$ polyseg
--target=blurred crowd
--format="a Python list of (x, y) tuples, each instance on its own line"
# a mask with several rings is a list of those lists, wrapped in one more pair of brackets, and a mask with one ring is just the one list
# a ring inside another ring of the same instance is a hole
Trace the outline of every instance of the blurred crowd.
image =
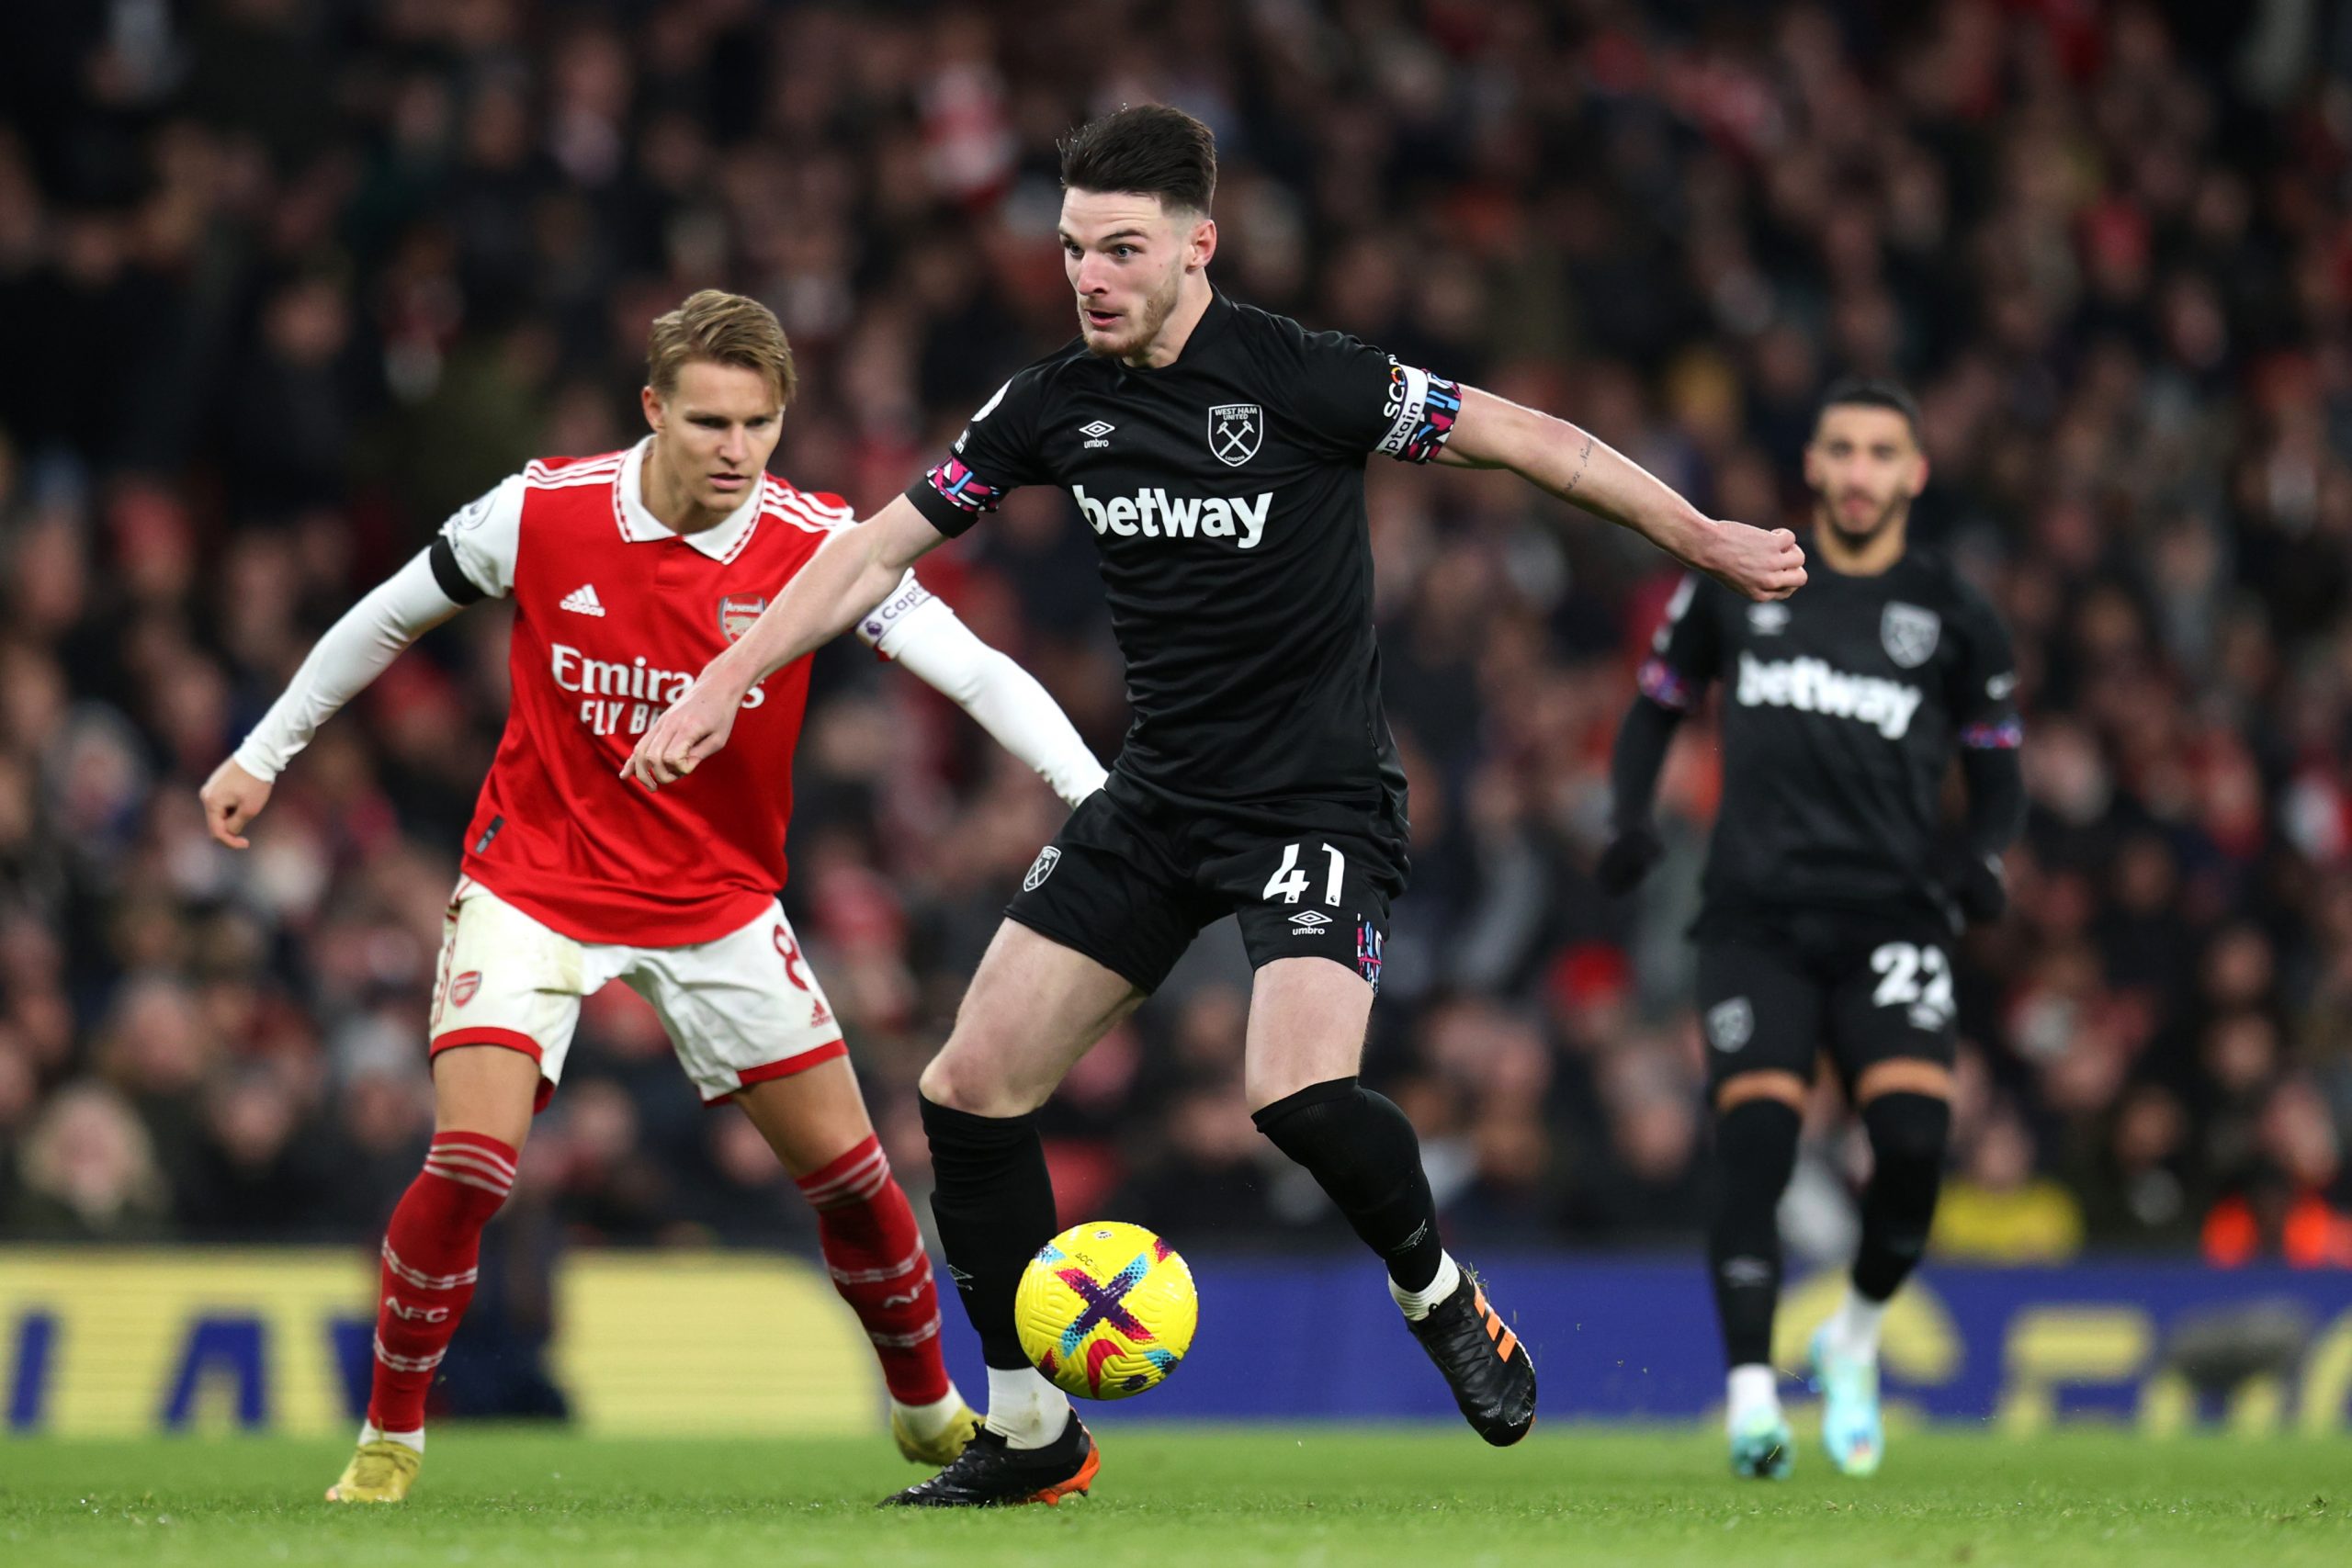
[[(1934, 477), (1914, 524), (1994, 595), (2020, 647), (2032, 822), (2010, 863), (2013, 917), (1964, 943), (1962, 1094), (1938, 1255), (2030, 1261), (2117, 1247), (2352, 1266), (2352, 29), (2334, 6), (2041, 0), (1205, 0), (1201, 4), (778, 5), (752, 0), (12, 0), (0, 26), (0, 1236), (370, 1239), (430, 1133), (422, 1030), (459, 834), (503, 716), (503, 612), (476, 607), (406, 656), (292, 765), (243, 855), (207, 840), (194, 791), (277, 694), (317, 632), (466, 502), (535, 454), (605, 451), (635, 439), (646, 322), (697, 287), (741, 288), (778, 310), (801, 364), (777, 470), (870, 507), (918, 475), (1007, 373), (1073, 330), (1051, 232), (1057, 135), (1120, 101), (1173, 101), (1219, 132), (1222, 288), (1580, 422), (1723, 517), (1801, 521), (1798, 460), (1818, 389), (1841, 370), (1901, 377), (1920, 393)], [(1374, 464), (1370, 491), (1389, 713), (1412, 773), (1415, 886), (1398, 910), (1366, 1072), (1421, 1128), (1448, 1226), (1473, 1246), (1653, 1245), (1696, 1235), (1712, 1178), (1684, 931), (1718, 783), (1708, 727), (1686, 726), (1663, 792), (1674, 852), (1638, 901), (1604, 900), (1587, 875), (1605, 822), (1605, 753), (1672, 575), (1639, 543), (1502, 477)], [(911, 1085), (1058, 804), (933, 693), (851, 648), (819, 655), (786, 899), (839, 1007), (899, 1169), (925, 1184)], [(1081, 1065), (1047, 1114), (1064, 1201), (1226, 1247), (1343, 1235), (1316, 1190), (1251, 1130), (1238, 1073), (1248, 973), (1228, 926)], [(796, 1245), (808, 1222), (747, 1122), (699, 1107), (646, 1007), (616, 986), (589, 1002), (567, 1079), (526, 1149), (516, 1207), (575, 1242)], [(1083, 529), (1057, 491), (1029, 491), (922, 570), (978, 630), (1038, 673), (1107, 760), (1124, 728), (1122, 682)], [(1834, 1258), (1850, 1239), (1856, 1148), (1826, 1089), (1788, 1219), (1800, 1250)]]

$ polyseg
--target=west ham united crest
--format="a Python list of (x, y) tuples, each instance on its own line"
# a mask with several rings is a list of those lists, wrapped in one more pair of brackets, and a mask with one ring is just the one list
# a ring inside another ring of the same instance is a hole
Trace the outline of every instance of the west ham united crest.
[(1888, 656), (1898, 666), (1910, 670), (1925, 663), (1933, 656), (1939, 641), (1940, 618), (1934, 611), (1899, 602), (1886, 604), (1882, 616), (1882, 640)]
[(1239, 467), (1255, 456), (1261, 443), (1263, 424), (1261, 406), (1251, 402), (1212, 406), (1208, 415), (1208, 444), (1213, 454), (1227, 466)]
[(733, 595), (721, 598), (718, 604), (718, 622), (723, 634), (730, 644), (743, 636), (768, 606), (768, 600), (764, 596), (750, 595)]
[(1042, 849), (1024, 877), (1023, 885), (1024, 891), (1035, 891), (1051, 875), (1062, 853), (1057, 846), (1048, 845)]

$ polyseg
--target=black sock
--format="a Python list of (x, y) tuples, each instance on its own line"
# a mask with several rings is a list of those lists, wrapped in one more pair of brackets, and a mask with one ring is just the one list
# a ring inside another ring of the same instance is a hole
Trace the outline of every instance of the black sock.
[(1418, 1139), (1410, 1122), (1393, 1102), (1348, 1077), (1307, 1087), (1253, 1113), (1255, 1125), (1277, 1148), (1314, 1176), (1362, 1239), (1385, 1259), (1391, 1279), (1404, 1290), (1422, 1291), (1437, 1277), (1443, 1257), (1432, 1196), (1421, 1165)]
[(1873, 1150), (1874, 1170), (1862, 1196), (1862, 1233), (1851, 1277), (1856, 1292), (1869, 1301), (1884, 1302), (1893, 1295), (1917, 1263), (1927, 1241), (1940, 1186), (1951, 1116), (1948, 1100), (1906, 1091), (1880, 1095), (1862, 1108), (1861, 1116)]
[(1057, 1213), (1052, 1185), (1034, 1113), (1007, 1118), (984, 1117), (939, 1105), (918, 1094), (922, 1119), (928, 1137), (935, 1182), (931, 1201), (942, 1251), (981, 1344), (986, 1365), (1003, 1370), (1030, 1366), (1015, 1327), (1014, 1299), (1020, 1279), (1030, 1259), (1057, 1232)]
[(1802, 1117), (1794, 1108), (1773, 1099), (1746, 1100), (1716, 1118), (1715, 1143), (1720, 1188), (1709, 1239), (1711, 1271), (1728, 1365), (1770, 1364), (1774, 1317), (1781, 1277), (1781, 1256), (1776, 1208), (1792, 1173)]

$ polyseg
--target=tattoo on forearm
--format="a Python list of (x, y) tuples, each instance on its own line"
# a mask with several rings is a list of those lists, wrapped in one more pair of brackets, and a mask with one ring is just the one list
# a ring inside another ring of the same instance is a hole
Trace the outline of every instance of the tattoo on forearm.
[(1562, 493), (1564, 497), (1573, 495), (1579, 486), (1584, 476), (1594, 445), (1594, 438), (1589, 433), (1586, 433), (1577, 469), (1565, 487)]

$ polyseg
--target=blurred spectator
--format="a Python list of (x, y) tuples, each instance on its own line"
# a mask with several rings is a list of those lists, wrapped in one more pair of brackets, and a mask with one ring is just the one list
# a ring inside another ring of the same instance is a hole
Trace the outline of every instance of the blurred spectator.
[(84, 1080), (64, 1088), (50, 1100), (25, 1138), (19, 1159), (20, 1187), (8, 1212), (8, 1233), (29, 1240), (151, 1241), (165, 1235), (171, 1198), (145, 1131), (123, 1099), (101, 1084)]

